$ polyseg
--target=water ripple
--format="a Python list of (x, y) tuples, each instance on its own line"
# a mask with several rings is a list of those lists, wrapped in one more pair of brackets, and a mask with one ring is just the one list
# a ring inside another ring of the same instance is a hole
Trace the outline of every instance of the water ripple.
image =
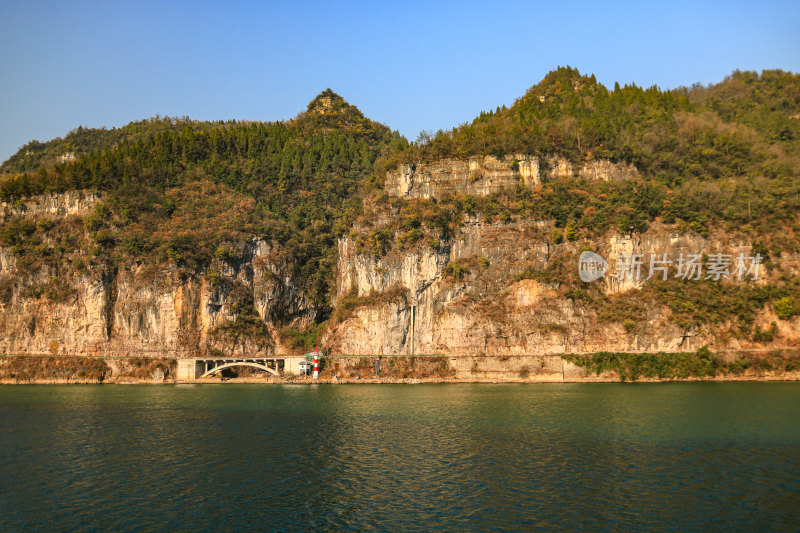
[(800, 384), (741, 384), (607, 385), (518, 386), (514, 385), (336, 386), (45, 386), (0, 388), (0, 521), (4, 529), (150, 531), (255, 529), (260, 530), (444, 530), (715, 530), (794, 529), (800, 521), (800, 424), (795, 411), (800, 402)]

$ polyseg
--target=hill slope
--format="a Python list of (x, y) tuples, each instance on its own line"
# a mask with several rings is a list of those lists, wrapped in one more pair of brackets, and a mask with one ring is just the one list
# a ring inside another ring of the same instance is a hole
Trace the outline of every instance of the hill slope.
[[(64, 148), (59, 139), (44, 147), (38, 159), (5, 162), (16, 173), (0, 178), (0, 198), (5, 202), (0, 240), (1, 351), (47, 351), (54, 341), (58, 350), (139, 353), (168, 347), (168, 353), (270, 352), (303, 348), (321, 340), (344, 352), (409, 350), (412, 304), (417, 311), (419, 345), (432, 352), (550, 353), (578, 344), (592, 350), (690, 350), (716, 342), (720, 348), (769, 345), (800, 338), (797, 255), (800, 250), (800, 155), (797, 150), (798, 76), (781, 72), (737, 73), (716, 86), (666, 91), (629, 86), (610, 89), (571, 68), (554, 70), (509, 107), (480, 115), (471, 123), (409, 143), (327, 89), (293, 120), (273, 123), (213, 123), (166, 120), (143, 121), (109, 133), (73, 133), (66, 138), (84, 140), (74, 161), (54, 162), (51, 156)], [(673, 279), (641, 285), (585, 284), (576, 277), (578, 253), (589, 249), (612, 259), (619, 251), (656, 250), (672, 244), (682, 253), (702, 249), (763, 256), (767, 273), (760, 283), (747, 285), (706, 280), (692, 285)], [(410, 196), (388, 183), (387, 170), (396, 183), (422, 180), (430, 194)]]
[[(34, 172), (11, 176), (0, 182), (0, 199), (12, 201), (44, 194), (80, 190), (97, 191), (104, 199), (83, 222), (90, 238), (74, 253), (91, 252), (91, 264), (105, 265), (134, 262), (155, 264), (168, 260), (189, 275), (203, 274), (215, 257), (236, 257), (245, 243), (257, 237), (277, 244), (284, 252), (295, 276), (313, 293), (312, 299), (321, 309), (325, 309), (336, 238), (362, 206), (357, 191), (372, 173), (373, 161), (392, 143), (402, 139), (386, 127), (363, 117), (360, 111), (329, 90), (312, 102), (306, 112), (286, 123), (214, 123), (164, 120), (142, 121), (111, 132), (72, 133), (64, 141), (87, 137), (100, 147), (72, 161), (49, 166), (43, 158)], [(45, 233), (41, 235), (6, 226), (3, 244), (14, 247), (16, 255), (33, 259)], [(45, 258), (51, 263), (71, 259), (72, 249)], [(316, 104), (322, 99), (332, 105), (329, 110)], [(48, 145), (50, 152), (62, 145), (55, 141)]]
[[(545, 168), (552, 158), (565, 158), (576, 171), (589, 162), (607, 160), (634, 165), (642, 177), (638, 184), (624, 184), (610, 192), (608, 183), (590, 183), (566, 189), (581, 189), (586, 193), (582, 199), (572, 198), (555, 184), (554, 191), (535, 204), (528, 215), (554, 217), (562, 227), (569, 222), (589, 234), (616, 226), (623, 230), (633, 224), (641, 230), (656, 217), (669, 222), (682, 221), (704, 235), (711, 224), (723, 224), (733, 228), (748, 227), (754, 235), (766, 235), (778, 240), (778, 247), (797, 250), (800, 201), (800, 75), (768, 70), (761, 75), (737, 72), (718, 85), (671, 91), (633, 86), (609, 88), (569, 67), (551, 72), (510, 107), (482, 114), (471, 123), (424, 137), (380, 164), (382, 170), (395, 168), (399, 163), (430, 162), (445, 158), (465, 158), (474, 156), (528, 154), (540, 157)], [(776, 225), (784, 227), (788, 234), (772, 235)], [(519, 205), (525, 198), (515, 198), (505, 203)]]

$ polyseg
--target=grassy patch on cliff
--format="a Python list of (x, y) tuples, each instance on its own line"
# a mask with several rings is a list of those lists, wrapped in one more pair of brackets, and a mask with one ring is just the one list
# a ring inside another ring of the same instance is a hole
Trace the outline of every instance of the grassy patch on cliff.
[(335, 322), (343, 322), (352, 316), (356, 309), (363, 307), (373, 307), (383, 303), (394, 301), (400, 302), (404, 304), (408, 302), (409, 290), (401, 285), (393, 285), (381, 293), (373, 291), (366, 295), (359, 295), (357, 290), (354, 288), (338, 300), (333, 318)]
[(643, 378), (663, 380), (712, 377), (721, 374), (741, 375), (750, 368), (755, 372), (790, 372), (800, 368), (800, 351), (796, 351), (741, 354), (735, 359), (727, 362), (704, 347), (693, 353), (631, 353), (601, 352), (589, 355), (563, 355), (564, 359), (597, 375), (607, 372), (615, 373), (621, 381), (636, 381)]

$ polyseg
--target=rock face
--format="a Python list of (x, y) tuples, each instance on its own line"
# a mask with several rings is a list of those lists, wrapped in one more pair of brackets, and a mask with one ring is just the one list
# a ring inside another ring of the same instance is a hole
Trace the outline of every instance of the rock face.
[(385, 183), (385, 188), (390, 195), (412, 198), (430, 198), (446, 194), (468, 194), (478, 196), (486, 196), (503, 189), (521, 184), (531, 187), (539, 185), (539, 158), (521, 155), (515, 157), (507, 156), (501, 160), (492, 156), (470, 158), (469, 160), (459, 160), (449, 159), (430, 164), (411, 164), (401, 165), (397, 170), (388, 172)]
[(584, 164), (579, 173), (581, 177), (591, 180), (610, 181), (620, 181), (633, 178), (638, 175), (638, 171), (634, 165), (621, 163), (613, 163), (607, 160), (594, 160)]
[[(548, 171), (541, 174), (539, 158), (529, 155), (518, 154), (500, 159), (492, 156), (474, 157), (467, 160), (447, 159), (425, 164), (419, 163), (402, 165), (397, 169), (387, 173), (384, 187), (388, 194), (399, 197), (416, 198), (431, 198), (447, 194), (464, 194), (476, 196), (486, 196), (504, 189), (522, 185), (529, 188), (535, 188), (548, 178), (570, 177), (574, 175), (572, 164), (562, 158), (550, 158), (547, 162)], [(606, 160), (594, 160), (585, 164), (577, 174), (585, 179), (610, 181), (629, 179), (637, 175), (637, 170), (633, 165), (616, 164)]]
[[(251, 354), (285, 352), (276, 333), (280, 327), (291, 323), (302, 324), (312, 323), (317, 312), (288, 273), (287, 265), (268, 242), (257, 240), (247, 245), (235, 262), (218, 261), (213, 267), (221, 276), (210, 280), (204, 276), (187, 278), (171, 267), (156, 268), (139, 265), (126, 265), (115, 268), (95, 266), (79, 271), (56, 273), (44, 268), (31, 275), (21, 276), (16, 268), (17, 258), (6, 248), (0, 246), (0, 277), (3, 281), (4, 292), (0, 304), (0, 353), (37, 353), (154, 356), (198, 355), (219, 348), (223, 353), (240, 352)], [(52, 218), (88, 212), (98, 198), (75, 194), (58, 197), (47, 197), (28, 202), (14, 213), (35, 214)], [(234, 340), (220, 328), (236, 320), (234, 307), (248, 301), (268, 327), (270, 333), (253, 339), (245, 332)], [(69, 286), (68, 298), (54, 300), (45, 294), (30, 294), (30, 287), (51, 285)]]
[[(0, 353), (43, 353), (141, 356), (189, 356), (207, 353), (210, 348), (218, 348), (224, 353), (271, 354), (285, 351), (276, 335), (277, 329), (296, 320), (305, 323), (312, 322), (316, 312), (288, 276), (283, 276), (276, 265), (259, 265), (260, 255), (255, 254), (252, 260), (238, 265), (227, 287), (217, 287), (206, 278), (182, 279), (177, 273), (167, 270), (156, 272), (157, 279), (151, 278), (152, 272), (144, 272), (136, 268), (120, 270), (114, 274), (92, 272), (73, 280), (72, 285), (77, 293), (69, 302), (53, 302), (44, 297), (28, 298), (23, 295), (23, 287), (19, 287), (9, 301), (0, 305)], [(251, 339), (243, 335), (233, 345), (213, 339), (215, 328), (236, 319), (231, 309), (236, 289), (252, 294), (255, 309), (271, 330), (268, 338)]]
[[(578, 277), (578, 258), (586, 243), (551, 244), (552, 221), (524, 221), (488, 224), (473, 216), (451, 237), (391, 250), (381, 258), (360, 249), (349, 236), (340, 237), (334, 299), (340, 304), (320, 342), (334, 353), (358, 355), (439, 354), (450, 356), (544, 356), (577, 352), (620, 351), (694, 351), (706, 344), (717, 350), (758, 347), (723, 324), (712, 327), (678, 327), (666, 306), (639, 305), (634, 321), (609, 320), (562, 284), (565, 275)], [(256, 239), (238, 251), (234, 260), (216, 259), (208, 275), (189, 277), (170, 265), (95, 264), (87, 252), (80, 262), (91, 266), (46, 266), (23, 274), (12, 248), (0, 247), (0, 353), (39, 353), (147, 356), (190, 356), (209, 353), (289, 354), (278, 333), (281, 327), (313, 325), (320, 311), (309, 300), (276, 245)], [(596, 296), (637, 293), (645, 284), (649, 256), (721, 252), (733, 256), (751, 253), (751, 243), (727, 234), (712, 234), (708, 239), (655, 223), (645, 234), (609, 234), (591, 244), (592, 250), (606, 259), (611, 270), (590, 286)], [(537, 158), (519, 157), (501, 160), (489, 157), (463, 162), (402, 168), (387, 177), (387, 189), (396, 195), (421, 198), (444, 193), (487, 194), (513, 183), (537, 187), (541, 180)], [(47, 196), (2, 206), (3, 222), (12, 217), (63, 219), (89, 214), (99, 197), (78, 192), (57, 196)], [(758, 312), (756, 322), (765, 330), (776, 321), (775, 347), (800, 343), (800, 318), (780, 321), (768, 307)], [(601, 163), (580, 170), (592, 179), (627, 179), (636, 169)], [(614, 278), (618, 255), (642, 255), (642, 279)], [(784, 274), (800, 276), (800, 256), (781, 256)], [(260, 321), (253, 332), (237, 321), (244, 308)], [(549, 176), (572, 171), (570, 166), (548, 163)]]
[(88, 213), (100, 199), (99, 195), (78, 191), (61, 194), (50, 194), (12, 203), (0, 202), (0, 224), (8, 219), (15, 216), (40, 217), (60, 217)]
[[(549, 264), (563, 263), (577, 275), (579, 249), (576, 244), (549, 245), (546, 237), (551, 227), (546, 223), (524, 222), (501, 225), (473, 223), (462, 228), (461, 235), (435, 249), (424, 247), (406, 251), (392, 251), (381, 259), (358, 253), (349, 238), (340, 239), (337, 287), (338, 294), (379, 295), (393, 287), (405, 289), (409, 297), (375, 302), (361, 308), (330, 330), (325, 342), (335, 353), (372, 355), (393, 354), (500, 355), (542, 355), (577, 352), (622, 351), (668, 352), (693, 351), (707, 344), (719, 349), (748, 347), (737, 339), (718, 340), (717, 331), (700, 328), (685, 330), (669, 320), (670, 312), (666, 307), (643, 308), (634, 323), (604, 322), (587, 306), (559, 289), (559, 283), (526, 279), (524, 268), (546, 273)], [(647, 265), (639, 282), (626, 277), (621, 283), (614, 278), (617, 254), (640, 254), (646, 258), (666, 252), (671, 256), (701, 252), (750, 253), (749, 245), (721, 235), (708, 238), (681, 235), (672, 228), (655, 225), (645, 235), (611, 235), (596, 244), (596, 252), (607, 258), (611, 268), (606, 277), (595, 282), (607, 295), (638, 290), (646, 283)], [(800, 320), (781, 323), (781, 336), (788, 345), (800, 341)], [(463, 276), (452, 276), (453, 264), (458, 264)], [(766, 312), (762, 319), (768, 325), (775, 317)]]

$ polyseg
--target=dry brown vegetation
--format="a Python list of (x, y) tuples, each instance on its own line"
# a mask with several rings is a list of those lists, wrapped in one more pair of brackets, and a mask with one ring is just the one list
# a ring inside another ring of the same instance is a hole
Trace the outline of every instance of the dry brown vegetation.
[(114, 375), (115, 378), (128, 378), (148, 380), (151, 379), (156, 379), (160, 376), (166, 379), (174, 376), (176, 371), (177, 363), (175, 359), (154, 358), (131, 358), (129, 359), (121, 359), (118, 364), (119, 374)]
[[(450, 366), (448, 358), (444, 356), (419, 356), (397, 357), (364, 356), (357, 358), (348, 358), (343, 361), (334, 358), (326, 360), (322, 377), (332, 377), (336, 374), (339, 379), (350, 379), (354, 378), (367, 379), (378, 377), (383, 378), (414, 379), (453, 377), (456, 371)], [(380, 369), (376, 377), (375, 364), (378, 360)], [(335, 370), (338, 362), (339, 370)]]
[(94, 381), (100, 383), (105, 379), (109, 371), (109, 367), (103, 359), (91, 357), (70, 357), (66, 356), (58, 357), (30, 356), (6, 356), (0, 358), (0, 380), (13, 380), (19, 382), (27, 382), (37, 380), (58, 380), (88, 382)]

